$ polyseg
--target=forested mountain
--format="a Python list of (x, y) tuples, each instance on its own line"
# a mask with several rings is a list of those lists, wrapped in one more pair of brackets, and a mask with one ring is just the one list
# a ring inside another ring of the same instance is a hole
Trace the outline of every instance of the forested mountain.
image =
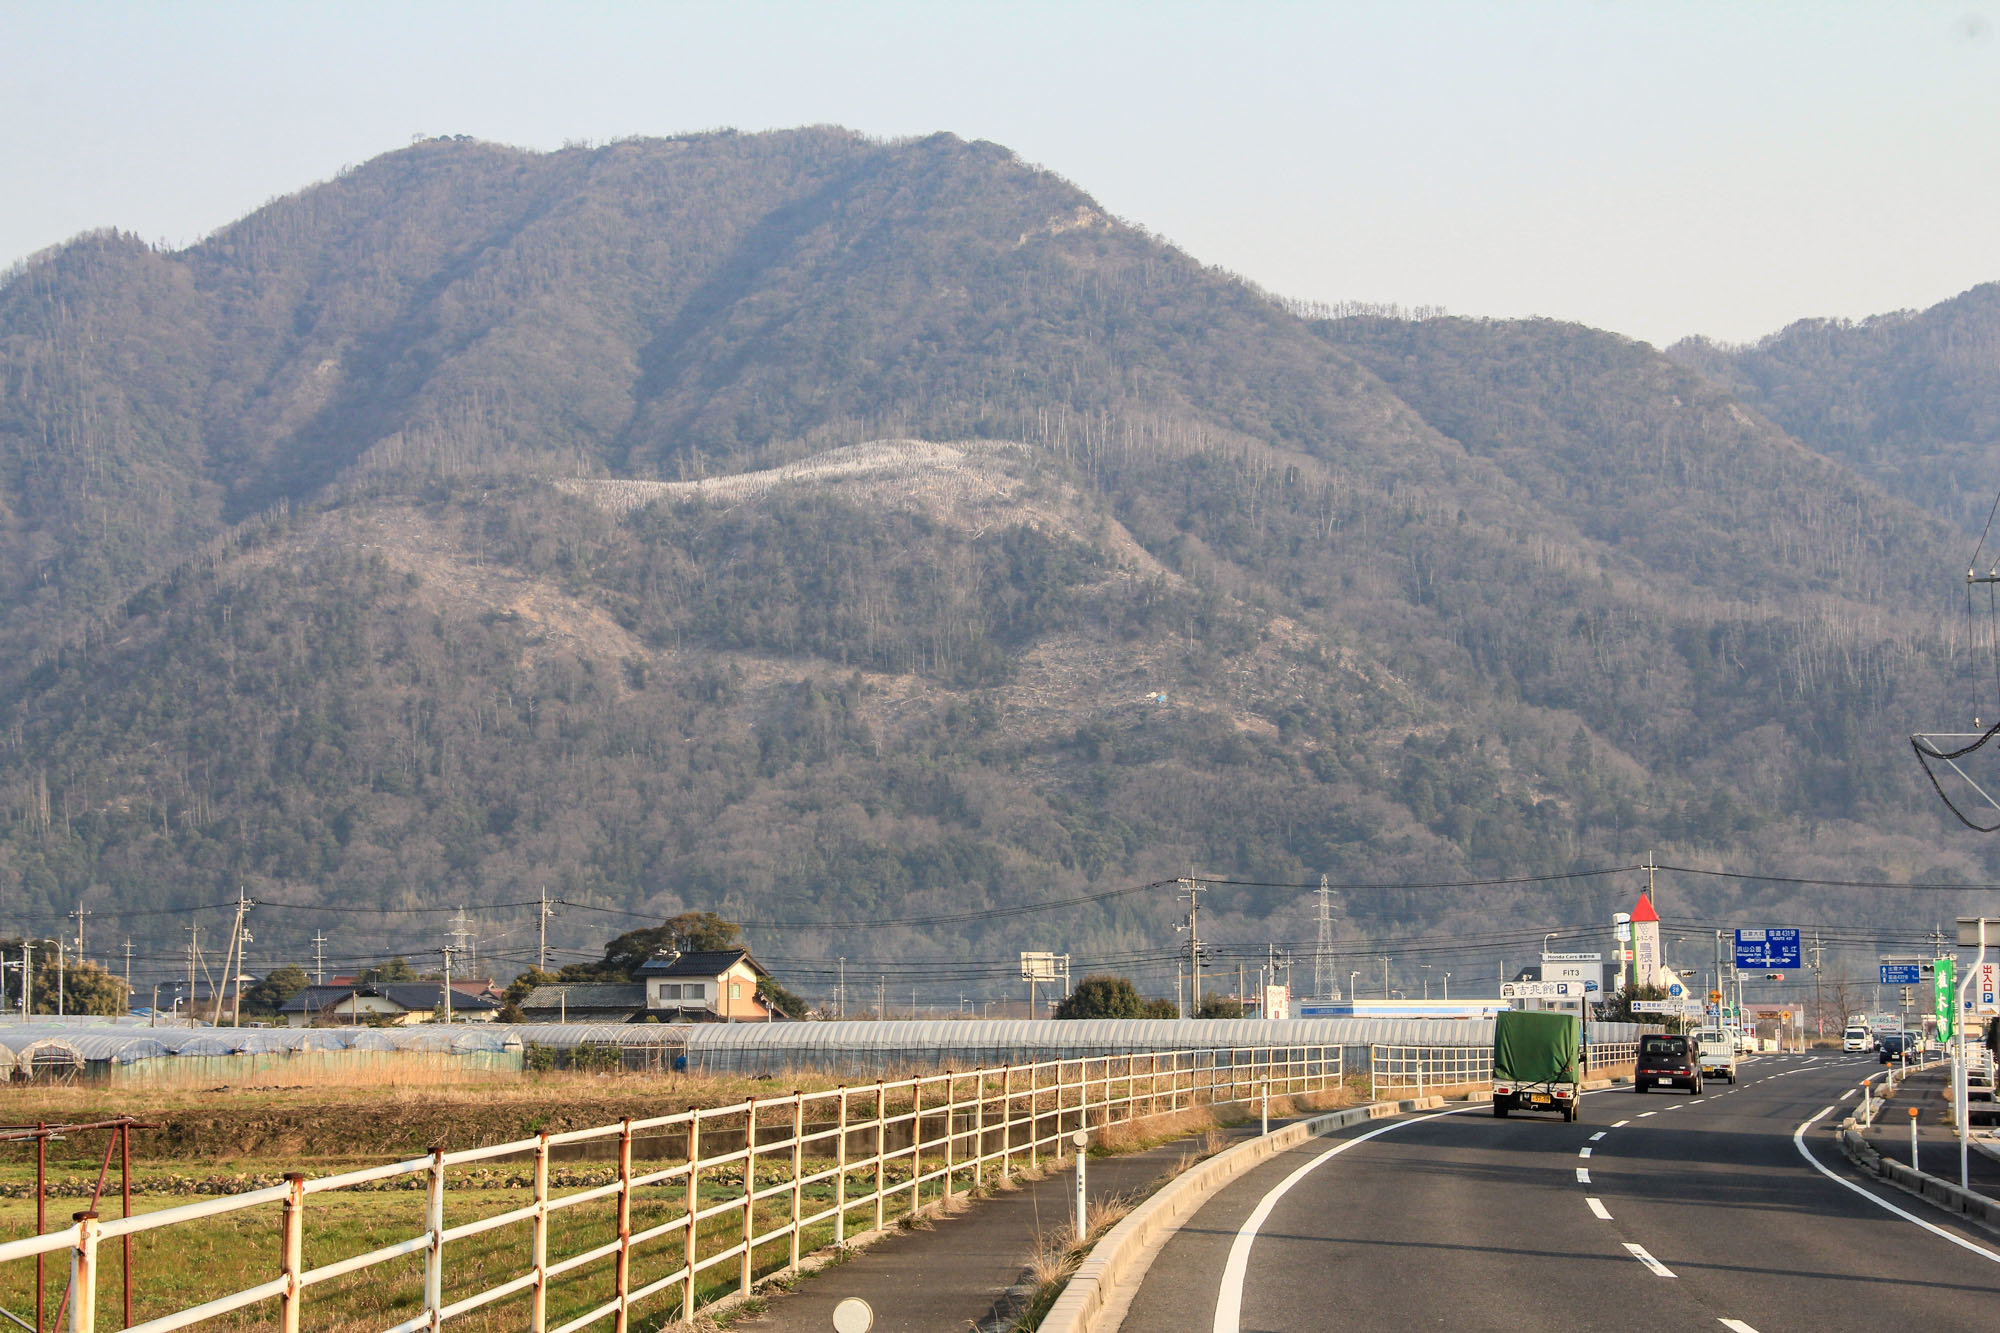
[(1753, 345), (1727, 348), (1695, 338), (1676, 345), (1668, 354), (1727, 388), (1805, 443), (1849, 464), (1862, 475), (1975, 533), (1986, 521), (2000, 486), (2000, 285), (1989, 282), (1923, 311), (1904, 311), (1860, 321), (1802, 319)]
[[(350, 949), (407, 942), (411, 926), (368, 909), (562, 898), (637, 913), (707, 907), (746, 921), (766, 954), (857, 959), (1054, 947), (1100, 956), (1169, 947), (1167, 895), (1129, 895), (1041, 916), (907, 922), (1076, 896), (1196, 871), (1270, 883), (1484, 879), (1658, 859), (1860, 878), (1989, 876), (1989, 845), (1949, 835), (1900, 738), (1957, 715), (1973, 646), (1951, 608), (1959, 541), (1948, 526), (1791, 438), (1727, 384), (1617, 336), (1550, 322), (1309, 320), (1100, 210), (1083, 192), (994, 146), (941, 137), (887, 144), (825, 130), (636, 141), (541, 155), (464, 141), (426, 141), (278, 202), (183, 252), (91, 235), (23, 265), (0, 295), (0, 928), (48, 929), (79, 902), (163, 956), (184, 921), (130, 913), (253, 895), (340, 909)], [(1405, 890), (1349, 896), (1342, 933), (1447, 931), (1520, 906), (1548, 923), (1599, 921), (1637, 888), (1631, 878), (1458, 898)], [(1304, 894), (1217, 890), (1208, 904), (1220, 940), (1305, 935)], [(1754, 900), (1797, 919), (1890, 918), (1908, 905), (1798, 888)], [(1733, 910), (1755, 889), (1693, 879), (1671, 892), (1689, 915)], [(296, 952), (319, 920), (298, 912), (260, 922), (260, 947)], [(582, 945), (623, 924), (573, 910), (556, 931)], [(481, 918), (518, 948), (533, 908)], [(755, 926), (828, 919), (877, 923), (865, 933)]]

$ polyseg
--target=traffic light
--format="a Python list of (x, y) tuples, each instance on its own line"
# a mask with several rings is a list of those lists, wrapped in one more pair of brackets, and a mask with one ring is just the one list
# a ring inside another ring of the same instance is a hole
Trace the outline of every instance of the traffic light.
[(1773, 972), (1764, 974), (1764, 979), (1768, 981), (1783, 981), (1783, 973), (1777, 973)]

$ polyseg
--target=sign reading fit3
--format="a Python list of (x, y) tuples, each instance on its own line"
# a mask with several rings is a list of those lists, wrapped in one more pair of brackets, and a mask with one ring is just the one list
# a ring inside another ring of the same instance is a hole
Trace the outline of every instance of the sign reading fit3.
[(1735, 966), (1740, 969), (1796, 969), (1801, 967), (1801, 949), (1800, 932), (1797, 928), (1740, 929), (1735, 932)]

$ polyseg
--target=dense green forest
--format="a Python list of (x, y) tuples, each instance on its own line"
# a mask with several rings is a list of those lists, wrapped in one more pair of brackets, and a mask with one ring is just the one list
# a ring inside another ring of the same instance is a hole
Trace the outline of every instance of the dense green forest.
[[(263, 957), (297, 961), (332, 923), (353, 955), (444, 942), (441, 909), (513, 903), (478, 916), (496, 966), (526, 956), (541, 892), (567, 900), (552, 935), (577, 960), (640, 919), (719, 910), (806, 989), (832, 959), (981, 958), (997, 987), (1016, 948), (1063, 948), (1157, 980), (1174, 908), (1165, 889), (1015, 917), (1010, 910), (1199, 872), (1267, 884), (1476, 880), (1660, 861), (1843, 879), (1989, 879), (1992, 845), (1954, 832), (1907, 755), (1908, 731), (1959, 721), (1990, 661), (1953, 597), (1959, 509), (1870, 474), (1864, 458), (1794, 422), (1732, 352), (1650, 347), (1553, 321), (1308, 319), (1105, 213), (1077, 189), (996, 147), (943, 136), (888, 144), (824, 130), (646, 140), (541, 155), (470, 142), (419, 143), (272, 205), (182, 252), (95, 234), (34, 260), (0, 286), (0, 931), (51, 933), (79, 903), (165, 970), (201, 907), (253, 893)], [(1600, 922), (1637, 889), (1630, 876), (1451, 896), (1410, 888), (1343, 895), (1342, 938), (1447, 934), (1509, 916), (1542, 928)], [(1691, 878), (1671, 891), (1688, 922), (1755, 910), (1798, 920), (1906, 921), (1906, 898)], [(1307, 938), (1305, 893), (1242, 888), (1208, 902), (1217, 941)], [(890, 452), (863, 469), (841, 450), (872, 440), (946, 442), (949, 456)]]

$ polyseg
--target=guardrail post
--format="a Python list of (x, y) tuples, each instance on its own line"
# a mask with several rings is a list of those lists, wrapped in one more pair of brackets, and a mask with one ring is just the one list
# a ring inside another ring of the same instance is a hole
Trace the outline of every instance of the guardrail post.
[(803, 1132), (804, 1128), (803, 1093), (795, 1089), (793, 1096), (791, 1179), (789, 1268), (796, 1270), (800, 1264), (803, 1205), (802, 1180), (804, 1160), (803, 1151)]
[(909, 1210), (912, 1217), (918, 1212), (921, 1200), (922, 1154), (922, 1078), (912, 1079), (912, 1177)]
[(546, 1333), (547, 1319), (548, 1214), (550, 1147), (548, 1130), (538, 1134), (534, 1171), (534, 1215), (532, 1221), (532, 1255), (534, 1282), (531, 1293), (531, 1333)]
[(442, 1271), (445, 1189), (444, 1150), (440, 1147), (433, 1149), (427, 1189), (427, 1221), (429, 1236), (425, 1268), (425, 1312), (428, 1317), (428, 1327), (435, 1332), (441, 1328), (442, 1294)]
[(1029, 1171), (1038, 1169), (1040, 1133), (1039, 1096), (1039, 1079), (1040, 1061), (1029, 1065), (1030, 1083), (1028, 1094)]
[(757, 1145), (756, 1098), (749, 1099), (746, 1114), (746, 1130), (743, 1184), (742, 1253), (739, 1270), (739, 1294), (747, 1295), (751, 1288), (753, 1268), (752, 1257), (752, 1244), (755, 1234), (754, 1215), (755, 1173)]
[(845, 1245), (846, 1215), (848, 1115), (848, 1092), (845, 1084), (838, 1088), (839, 1104), (836, 1135), (835, 1214), (835, 1246)]
[(99, 1229), (98, 1215), (94, 1210), (74, 1214), (77, 1235), (72, 1254), (69, 1302), (68, 1333), (93, 1333), (95, 1326), (95, 1291)]
[(946, 1095), (944, 1140), (945, 1154), (944, 1196), (948, 1204), (953, 1194), (953, 1176), (956, 1160), (954, 1131), (957, 1087), (954, 1071), (946, 1070)]
[(983, 1185), (984, 1167), (987, 1153), (985, 1119), (985, 1071), (981, 1070), (977, 1076), (974, 1101), (974, 1128), (973, 1189), (978, 1189)]
[(288, 1192), (283, 1205), (281, 1221), (281, 1272), (286, 1284), (280, 1299), (280, 1333), (300, 1333), (302, 1291), (300, 1276), (303, 1270), (302, 1245), (305, 1176), (300, 1173), (288, 1173), (285, 1178)]
[(617, 1303), (614, 1319), (614, 1333), (628, 1333), (629, 1314), (632, 1170), (632, 1126), (630, 1116), (622, 1120), (619, 1144), (619, 1189), (617, 1197), (618, 1250), (615, 1257), (614, 1280), (614, 1297)]
[(699, 1209), (698, 1186), (701, 1108), (691, 1106), (688, 1126), (687, 1149), (687, 1168), (685, 1192), (686, 1226), (684, 1237), (684, 1270), (682, 1280), (682, 1321), (692, 1324), (696, 1306), (697, 1217)]
[(876, 1088), (874, 1123), (875, 1127), (874, 1146), (874, 1231), (881, 1232), (885, 1226), (886, 1182), (886, 1138), (887, 1104), (886, 1084), (878, 1082)]
[(1011, 1176), (1011, 1128), (1013, 1123), (1011, 1078), (1012, 1068), (1011, 1064), (1002, 1066), (1002, 1135), (1000, 1176), (1003, 1181)]

